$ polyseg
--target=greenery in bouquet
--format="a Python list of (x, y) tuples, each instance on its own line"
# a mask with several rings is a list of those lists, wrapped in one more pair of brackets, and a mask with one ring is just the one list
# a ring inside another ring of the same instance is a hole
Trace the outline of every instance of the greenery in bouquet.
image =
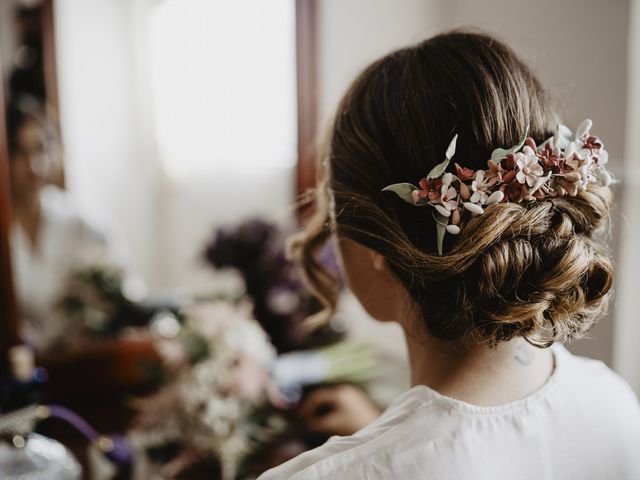
[(158, 350), (171, 374), (165, 386), (155, 395), (136, 401), (140, 414), (135, 428), (131, 433), (134, 442), (145, 453), (150, 469), (166, 478), (177, 478), (201, 464), (211, 472), (217, 469), (224, 480), (237, 478), (239, 467), (247, 456), (253, 453), (257, 445), (266, 443), (284, 429), (284, 421), (273, 406), (282, 405), (282, 399), (269, 373), (276, 352), (262, 328), (251, 316), (250, 305), (217, 301), (198, 304), (181, 310), (182, 324), (172, 315), (157, 319), (162, 325), (152, 325)]
[(138, 291), (144, 288), (131, 278), (127, 278), (123, 270), (115, 264), (93, 260), (76, 266), (68, 273), (62, 293), (58, 301), (54, 315), (64, 317), (65, 323), (69, 326), (60, 342), (61, 346), (68, 346), (69, 341), (80, 342), (91, 339), (115, 338), (126, 328), (146, 325), (158, 309), (174, 308), (166, 305), (152, 305), (140, 301)]

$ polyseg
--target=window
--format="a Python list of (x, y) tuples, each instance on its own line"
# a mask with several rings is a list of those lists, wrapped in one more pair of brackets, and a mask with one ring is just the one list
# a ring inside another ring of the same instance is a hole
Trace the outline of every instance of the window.
[(227, 169), (294, 167), (296, 160), (295, 0), (166, 0), (155, 7), (150, 24), (150, 58), (153, 101), (158, 144), (163, 165), (171, 175)]

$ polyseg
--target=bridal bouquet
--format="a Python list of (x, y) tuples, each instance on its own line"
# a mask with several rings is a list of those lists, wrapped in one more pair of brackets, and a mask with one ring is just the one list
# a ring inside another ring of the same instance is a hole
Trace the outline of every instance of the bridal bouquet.
[(151, 325), (160, 355), (165, 361), (170, 377), (164, 387), (156, 395), (135, 402), (141, 413), (131, 437), (138, 448), (143, 450), (148, 461), (145, 468), (160, 474), (164, 478), (174, 478), (202, 464), (209, 472), (219, 470), (221, 479), (235, 479), (242, 460), (251, 452), (256, 443), (268, 441), (270, 435), (278, 433), (280, 423), (277, 415), (262, 415), (262, 409), (268, 405), (277, 404), (280, 400), (269, 373), (270, 366), (275, 357), (275, 350), (261, 327), (250, 315), (250, 306), (222, 301), (194, 305), (181, 311), (182, 323), (170, 315), (160, 316)]

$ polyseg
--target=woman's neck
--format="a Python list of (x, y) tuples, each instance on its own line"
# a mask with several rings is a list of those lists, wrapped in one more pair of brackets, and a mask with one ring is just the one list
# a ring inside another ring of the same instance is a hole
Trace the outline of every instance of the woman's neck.
[(551, 350), (534, 347), (521, 338), (502, 343), (494, 348), (486, 346), (466, 347), (457, 342), (439, 340), (429, 335), (413, 336), (405, 330), (413, 385), (426, 385), (444, 395), (476, 405), (497, 405), (510, 402), (524, 397), (540, 388), (548, 379), (554, 368), (553, 354)]

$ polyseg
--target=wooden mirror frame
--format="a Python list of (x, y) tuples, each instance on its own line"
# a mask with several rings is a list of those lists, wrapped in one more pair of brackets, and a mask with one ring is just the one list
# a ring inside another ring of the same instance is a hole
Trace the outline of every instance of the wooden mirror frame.
[(11, 265), (10, 248), (9, 240), (11, 220), (11, 201), (9, 171), (9, 157), (5, 119), (4, 90), (4, 84), (0, 81), (0, 265), (2, 265), (0, 299), (0, 376), (7, 373), (7, 356), (9, 348), (19, 342), (18, 331), (18, 309), (14, 289)]
[(297, 102), (298, 152), (297, 173), (296, 178), (297, 182), (296, 191), (298, 195), (302, 194), (316, 186), (317, 147), (316, 142), (318, 120), (317, 95), (317, 0), (296, 0), (296, 38)]

